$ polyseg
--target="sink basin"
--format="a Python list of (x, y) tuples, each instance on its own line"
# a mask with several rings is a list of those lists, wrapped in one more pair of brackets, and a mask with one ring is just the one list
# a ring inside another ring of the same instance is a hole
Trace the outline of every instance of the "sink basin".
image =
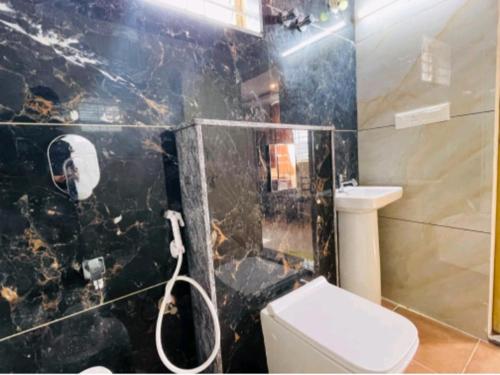
[(402, 197), (403, 191), (402, 187), (382, 187), (358, 186), (356, 187), (345, 187), (343, 193), (337, 188), (335, 195), (335, 200), (336, 210), (342, 212), (365, 212), (374, 211), (384, 207)]

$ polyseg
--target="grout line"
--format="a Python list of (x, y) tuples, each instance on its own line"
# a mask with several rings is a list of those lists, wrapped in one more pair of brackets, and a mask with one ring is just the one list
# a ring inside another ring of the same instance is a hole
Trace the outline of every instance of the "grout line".
[[(379, 6), (379, 8), (373, 8), (367, 11), (359, 17), (359, 11), (355, 13), (355, 26), (361, 23), (366, 19), (373, 16), (380, 17), (377, 13), (386, 11), (387, 8), (392, 7), (398, 3), (403, 1), (397, 0), (392, 0), (388, 1), (385, 1), (385, 5)], [(372, 32), (366, 32), (362, 34), (363, 38), (355, 38), (358, 45), (374, 37), (380, 30)], [(434, 0), (433, 2), (434, 4), (429, 7), (422, 9), (415, 14), (419, 15), (423, 14), (433, 9), (438, 5), (447, 1), (448, 0)], [(384, 30), (390, 30), (396, 27), (401, 24), (401, 16), (399, 19), (389, 22), (387, 26)]]
[[(467, 368), (470, 364), (479, 347), (480, 343), (485, 341), (484, 340), (474, 336), (469, 333), (443, 322), (407, 307), (399, 304), (398, 308), (404, 309), (417, 315), (427, 320), (431, 321), (448, 329), (457, 332), (474, 339), (476, 341), (472, 350), (461, 372), (464, 373)], [(425, 365), (418, 361), (414, 360), (414, 361), (431, 371), (436, 373), (439, 372)], [(395, 303), (393, 301), (389, 300), (388, 301)]]
[(412, 358), (412, 362), (416, 363), (417, 364), (427, 370), (432, 373), (437, 373), (439, 372), (430, 367), (417, 360), (413, 359)]
[(419, 316), (451, 330), (455, 331), (475, 340), (484, 341), (478, 337), (475, 336), (469, 333), (451, 325), (445, 322), (441, 321), (437, 319), (424, 314), (407, 306), (403, 305), (399, 305), (398, 309), (399, 308), (406, 310)]
[(153, 129), (157, 128), (173, 130), (177, 128), (177, 126), (169, 124), (147, 125), (143, 124), (139, 125), (129, 124), (114, 124), (104, 123), (100, 124), (86, 123), (58, 123), (30, 122), (0, 122), (0, 126), (30, 126), (65, 127), (100, 127), (121, 128), (119, 127), (128, 128)]
[(67, 127), (102, 128), (113, 128), (117, 129), (121, 128), (162, 129), (171, 130), (175, 132), (198, 125), (205, 126), (219, 126), (236, 127), (253, 128), (276, 129), (290, 129), (320, 131), (347, 132), (357, 132), (359, 129), (335, 129), (334, 125), (289, 124), (287, 123), (272, 123), (252, 121), (234, 120), (223, 120), (203, 121), (199, 120), (199, 122), (175, 125), (169, 124), (140, 124), (138, 125), (132, 124), (86, 123), (55, 123), (33, 122), (0, 122), (0, 126), (36, 126), (59, 127)]
[(470, 364), (479, 347), (481, 340), (480, 342), (479, 338), (475, 345), (461, 373), (465, 373), (465, 372)]
[(373, 130), (377, 130), (387, 128), (395, 127), (394, 123), (389, 125), (385, 125), (369, 128), (363, 129), (359, 129), (358, 127), (358, 132), (367, 132)]
[(165, 281), (145, 288), (122, 296), (102, 303), (91, 307), (50, 321), (28, 329), (19, 332), (2, 338), (0, 338), (0, 343), (8, 340), (28, 333), (37, 330), (41, 328), (50, 326), (51, 325), (77, 316), (82, 314), (111, 304), (145, 292), (166, 284), (169, 281)]
[(391, 311), (395, 311), (397, 308), (401, 306), (401, 305), (394, 301), (384, 297), (382, 297), (382, 300), (384, 300), (394, 305), (394, 306), (391, 310)]
[(487, 234), (489, 235), (492, 234), (488, 231), (474, 230), (474, 229), (459, 227), (449, 226), (440, 224), (425, 222), (407, 219), (391, 217), (380, 215), (379, 216), (379, 217), (384, 219), (398, 221), (406, 222), (410, 223), (426, 225), (439, 227), (456, 230), (464, 231), (482, 234)]
[(359, 131), (356, 129), (338, 129), (334, 130), (334, 133), (356, 133)]
[(175, 129), (173, 129), (173, 132), (176, 133), (183, 130), (193, 127), (197, 126), (197, 125), (193, 123), (189, 123), (187, 124), (183, 124), (175, 127)]
[(368, 12), (361, 17), (356, 17), (356, 24), (360, 22), (368, 17), (372, 16), (381, 11), (383, 11), (387, 8), (394, 5), (394, 3), (398, 2), (400, 0), (392, 0), (386, 4), (379, 7)]
[[(450, 120), (447, 121), (449, 121), (453, 119), (477, 115), (489, 113), (493, 113), (496, 111), (494, 110), (483, 110), (485, 111), (480, 111), (461, 114), (450, 116)], [(358, 129), (358, 132), (364, 132), (368, 131), (381, 129), (393, 127), (395, 128), (395, 124), (391, 124), (387, 125), (383, 125), (375, 127), (363, 129)], [(424, 124), (420, 126), (422, 126), (436, 124), (438, 123), (432, 123), (430, 124)], [(409, 128), (404, 128), (406, 129), (410, 129), (411, 127)], [(413, 126), (416, 127), (420, 127), (418, 126)], [(404, 129), (400, 129), (398, 130), (402, 130)]]
[(451, 119), (456, 118), (466, 117), (476, 115), (489, 113), (493, 113), (496, 111), (492, 109), (493, 110), (488, 110), (473, 112), (461, 114), (456, 114), (458, 115), (451, 116)]

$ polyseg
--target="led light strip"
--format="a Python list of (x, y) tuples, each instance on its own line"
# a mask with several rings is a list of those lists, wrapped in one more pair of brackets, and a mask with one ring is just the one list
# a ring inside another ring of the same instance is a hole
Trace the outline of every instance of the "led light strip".
[(342, 21), (329, 28), (323, 29), (323, 31), (317, 33), (310, 38), (283, 52), (281, 54), (282, 57), (286, 57), (291, 55), (297, 52), (303, 48), (309, 45), (317, 42), (323, 39), (340, 30), (346, 26), (346, 21)]

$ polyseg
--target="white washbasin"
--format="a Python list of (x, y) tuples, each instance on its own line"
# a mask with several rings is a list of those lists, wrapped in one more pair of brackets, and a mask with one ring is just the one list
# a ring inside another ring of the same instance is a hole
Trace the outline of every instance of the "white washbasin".
[(335, 205), (337, 211), (346, 212), (365, 212), (374, 211), (384, 207), (402, 197), (403, 191), (402, 187), (387, 187), (357, 186), (355, 187), (344, 187), (344, 190), (337, 189), (335, 195)]
[(338, 214), (339, 262), (340, 283), (343, 288), (379, 304), (381, 300), (381, 286), (380, 257), (377, 210), (401, 198), (403, 193), (402, 187), (355, 186), (357, 187), (344, 187), (343, 191), (336, 190), (335, 203)]

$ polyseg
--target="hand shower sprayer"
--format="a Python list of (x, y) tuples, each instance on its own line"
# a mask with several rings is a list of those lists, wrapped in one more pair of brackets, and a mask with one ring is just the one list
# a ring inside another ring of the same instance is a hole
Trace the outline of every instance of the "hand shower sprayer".
[[(171, 223), (174, 240), (170, 244), (170, 251), (172, 256), (177, 259), (177, 264), (173, 276), (166, 284), (165, 289), (164, 297), (161, 303), (156, 325), (156, 344), (158, 355), (165, 366), (174, 373), (178, 373), (191, 374), (198, 373), (206, 369), (215, 359), (219, 350), (221, 334), (219, 321), (215, 307), (204, 289), (194, 280), (186, 276), (179, 275), (185, 250), (180, 232), (180, 227), (184, 227), (184, 223), (182, 216), (179, 212), (168, 210), (165, 216)], [(214, 346), (212, 352), (205, 362), (196, 368), (188, 369), (179, 368), (170, 362), (165, 353), (163, 348), (161, 335), (163, 318), (167, 306), (172, 300), (171, 294), (174, 284), (178, 281), (183, 281), (189, 283), (199, 291), (209, 310), (213, 321), (215, 337), (214, 338)]]

